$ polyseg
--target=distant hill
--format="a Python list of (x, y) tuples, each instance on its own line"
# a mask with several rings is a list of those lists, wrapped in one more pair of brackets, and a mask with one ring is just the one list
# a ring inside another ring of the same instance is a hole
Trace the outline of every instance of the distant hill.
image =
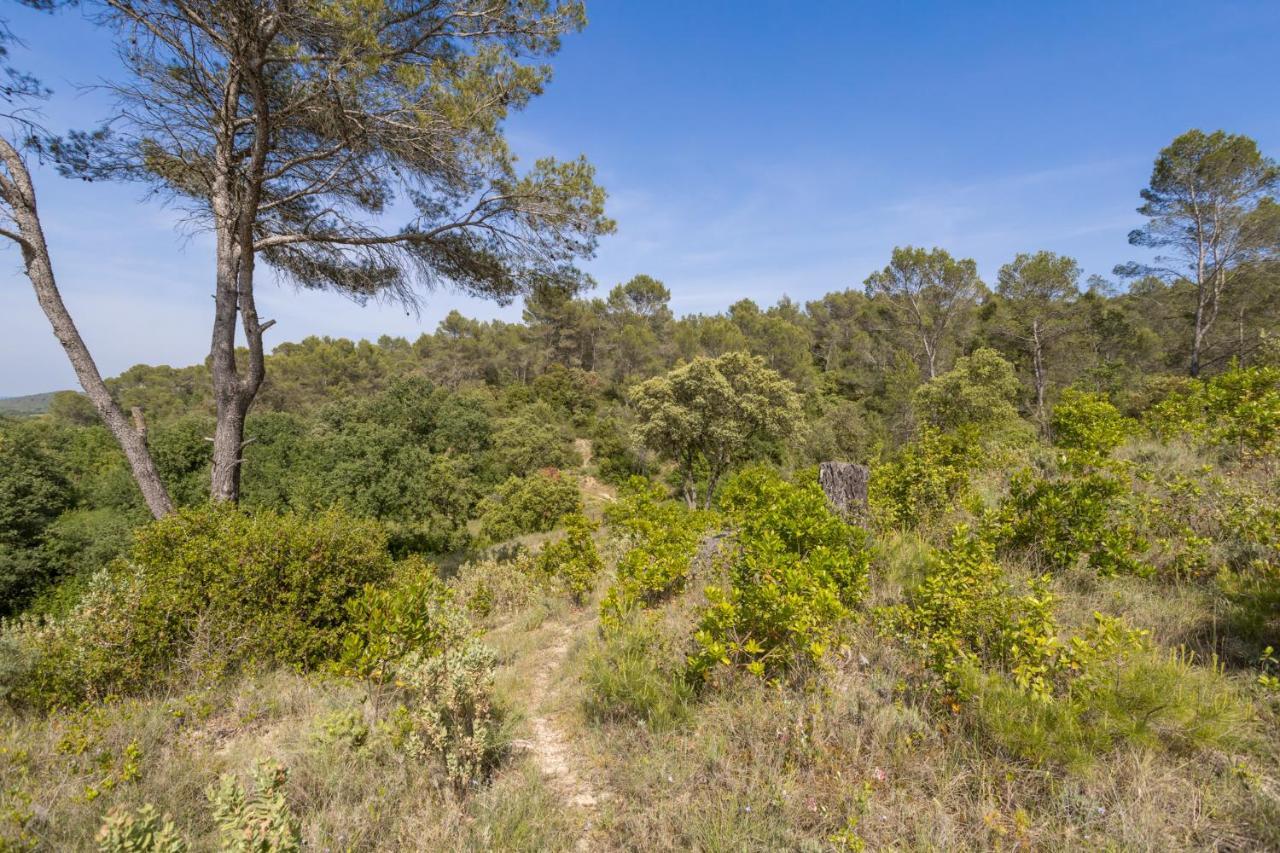
[(5, 398), (0, 398), (0, 415), (10, 415), (25, 416), (43, 414), (48, 412), (52, 398), (57, 392), (48, 392), (37, 394)]

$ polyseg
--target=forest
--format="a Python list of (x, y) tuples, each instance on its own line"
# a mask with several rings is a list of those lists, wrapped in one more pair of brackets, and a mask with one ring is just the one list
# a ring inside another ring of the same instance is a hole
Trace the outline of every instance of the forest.
[[(645, 274), (601, 286), (576, 268), (615, 227), (587, 161), (542, 161), (520, 175), (502, 137), (502, 119), (542, 91), (542, 57), (586, 20), (576, 2), (147, 2), (102, 3), (105, 25), (126, 41), (123, 121), (105, 132), (49, 133), (12, 104), (45, 97), (38, 82), (8, 69), (15, 133), (0, 145), (0, 210), (38, 298), (85, 389), (0, 418), (0, 850), (449, 850), (1280, 849), (1280, 396), (1280, 168), (1249, 136), (1192, 128), (1154, 152), (1149, 184), (1131, 188), (1142, 222), (1111, 277), (1086, 276), (1075, 258), (1028, 245), (985, 282), (963, 247), (898, 247), (866, 278), (815, 300), (737, 301), (720, 313), (675, 314), (670, 283)], [(104, 380), (60, 299), (26, 162), (42, 156), (73, 177), (146, 182), (198, 210), (217, 237), (212, 351), (200, 365), (138, 365)], [(310, 337), (269, 347), (253, 301), (254, 258), (305, 288), (415, 300), (414, 287), (444, 283), (524, 307), (519, 323), (450, 315), (417, 340)], [(838, 507), (819, 483), (820, 464), (864, 465), (867, 492)], [(379, 216), (394, 192), (411, 194), (419, 211), (408, 226), (386, 230)]]

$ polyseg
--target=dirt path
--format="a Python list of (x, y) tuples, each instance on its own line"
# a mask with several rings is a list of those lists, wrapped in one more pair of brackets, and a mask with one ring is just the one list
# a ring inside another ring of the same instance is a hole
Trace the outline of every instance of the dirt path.
[(606, 795), (590, 779), (565, 727), (560, 704), (561, 673), (575, 633), (590, 623), (579, 625), (548, 625), (551, 642), (539, 651), (539, 665), (531, 680), (527, 702), (531, 738), (518, 744), (528, 750), (549, 784), (565, 802), (583, 814), (582, 832), (576, 843), (577, 850), (591, 850), (595, 808)]

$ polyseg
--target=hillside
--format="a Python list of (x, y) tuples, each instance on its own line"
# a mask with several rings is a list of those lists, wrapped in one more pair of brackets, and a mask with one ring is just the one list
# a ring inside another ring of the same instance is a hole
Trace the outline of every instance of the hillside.
[(43, 414), (48, 412), (52, 400), (57, 392), (47, 392), (38, 394), (4, 398), (0, 398), (0, 415), (25, 416)]

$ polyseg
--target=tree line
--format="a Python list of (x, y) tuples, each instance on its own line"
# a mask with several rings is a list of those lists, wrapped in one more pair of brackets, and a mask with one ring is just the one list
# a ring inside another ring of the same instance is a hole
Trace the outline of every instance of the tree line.
[[(628, 386), (700, 355), (752, 352), (801, 392), (811, 418), (825, 422), (831, 451), (865, 455), (910, 433), (912, 389), (943, 374), (963, 354), (988, 346), (1013, 362), (1023, 383), (1023, 407), (1047, 431), (1047, 412), (1059, 390), (1077, 383), (1124, 394), (1146, 373), (1173, 371), (1195, 375), (1270, 358), (1268, 333), (1275, 328), (1280, 216), (1273, 197), (1280, 171), (1251, 138), (1188, 130), (1158, 154), (1139, 209), (1146, 221), (1129, 242), (1155, 255), (1114, 269), (1127, 286), (1083, 276), (1076, 260), (1048, 251), (1019, 254), (1001, 268), (994, 284), (981, 281), (975, 263), (941, 248), (901, 247), (863, 285), (801, 305), (785, 298), (767, 309), (744, 299), (721, 314), (674, 318), (666, 285), (642, 274), (597, 298), (588, 295), (593, 282), (576, 267), (614, 227), (588, 162), (541, 160), (521, 174), (503, 135), (503, 120), (542, 91), (561, 38), (586, 23), (582, 3), (397, 0), (356, 7), (344, 2), (105, 2), (90, 4), (106, 38), (115, 38), (122, 58), (113, 120), (101, 130), (50, 134), (24, 110), (47, 91), (16, 69), (5, 92), (13, 131), (0, 147), (0, 204), (8, 223), (0, 232), (19, 247), (33, 288), (95, 411), (121, 446), (152, 516), (174, 507), (147, 443), (146, 418), (181, 409), (207, 409), (213, 417), (209, 496), (217, 502), (239, 500), (249, 411), (285, 410), (343, 385), (368, 388), (415, 370), (448, 388), (533, 382), (554, 372), (621, 401)], [(69, 178), (142, 181), (214, 233), (212, 345), (203, 367), (138, 369), (104, 382), (60, 297), (29, 171), (27, 156), (49, 157)], [(333, 342), (281, 346), (270, 356), (254, 296), (259, 262), (307, 288), (336, 290), (357, 300), (394, 299), (411, 305), (440, 282), (501, 301), (525, 297), (524, 323), (478, 322), (452, 313), (431, 337), (355, 345)], [(339, 353), (347, 372), (338, 377), (304, 361), (318, 351)], [(402, 226), (387, 225), (391, 206), (408, 200), (414, 210)], [(157, 372), (171, 382), (169, 398), (155, 388)], [(31, 0), (28, 5), (53, 11), (58, 2)]]

